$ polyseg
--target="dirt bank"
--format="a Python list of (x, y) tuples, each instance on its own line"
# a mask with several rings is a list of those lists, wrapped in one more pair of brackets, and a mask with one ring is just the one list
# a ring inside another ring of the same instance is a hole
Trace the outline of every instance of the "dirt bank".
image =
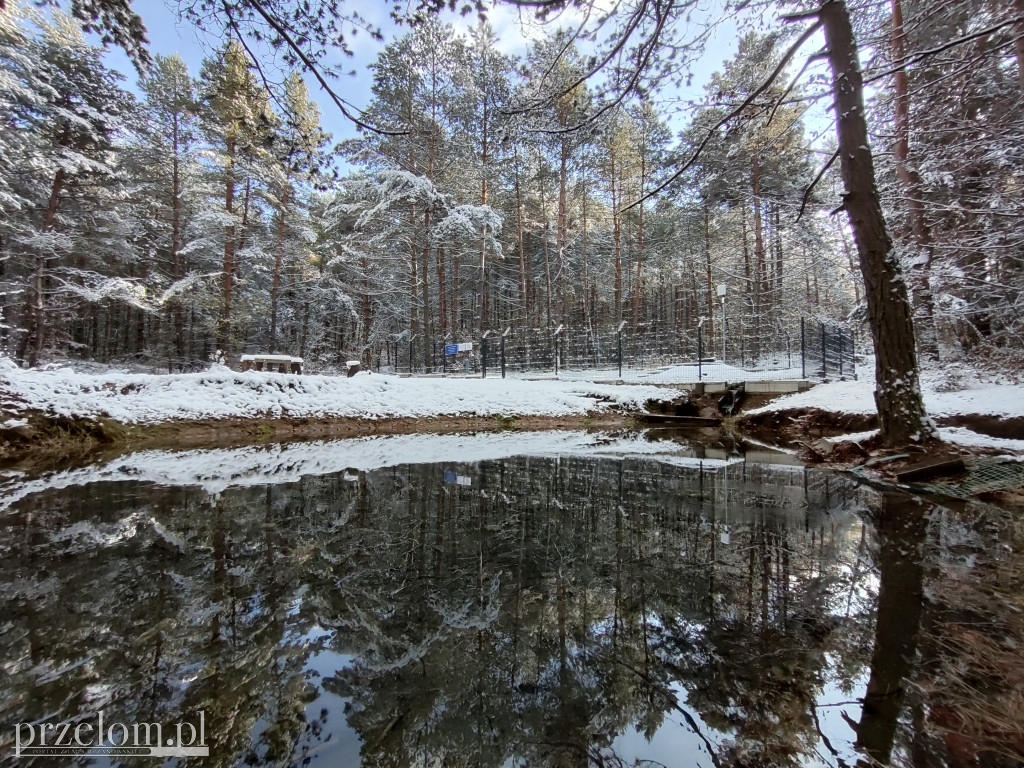
[(610, 429), (631, 426), (634, 419), (627, 413), (596, 412), (584, 415), (501, 417), (453, 416), (373, 419), (347, 418), (245, 418), (192, 421), (170, 421), (155, 425), (126, 425), (110, 419), (75, 419), (25, 413), (21, 425), (0, 429), (0, 466), (21, 468), (110, 458), (124, 452), (146, 449), (185, 449), (225, 447), (292, 441), (306, 441), (374, 435), (565, 429)]
[[(816, 408), (801, 408), (757, 413), (743, 413), (730, 422), (731, 427), (762, 442), (783, 447), (791, 447), (817, 439), (878, 429), (878, 420), (876, 414), (849, 414), (837, 413)], [(983, 435), (999, 438), (1024, 439), (1024, 417), (1002, 417), (980, 414), (957, 414), (959, 415), (933, 417), (938, 427), (963, 427)]]

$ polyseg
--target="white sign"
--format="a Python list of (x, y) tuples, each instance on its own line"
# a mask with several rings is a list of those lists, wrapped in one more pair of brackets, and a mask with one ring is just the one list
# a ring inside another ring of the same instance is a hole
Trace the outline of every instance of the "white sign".
[(467, 352), (472, 351), (473, 347), (472, 342), (458, 343), (458, 352)]

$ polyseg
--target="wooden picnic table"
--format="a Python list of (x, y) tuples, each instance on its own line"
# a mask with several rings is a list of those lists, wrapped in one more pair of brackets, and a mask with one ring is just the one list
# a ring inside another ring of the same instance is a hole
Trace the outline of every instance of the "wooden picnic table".
[(254, 354), (245, 354), (240, 357), (241, 366), (243, 371), (251, 370), (273, 372), (300, 374), (302, 373), (303, 358), (286, 355)]

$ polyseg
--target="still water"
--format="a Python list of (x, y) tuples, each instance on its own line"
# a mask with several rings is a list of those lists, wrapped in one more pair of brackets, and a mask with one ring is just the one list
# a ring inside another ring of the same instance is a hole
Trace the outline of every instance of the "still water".
[[(190, 760), (200, 765), (441, 766), (687, 766), (1020, 765), (1024, 754), (1024, 522), (984, 504), (946, 508), (902, 494), (876, 491), (829, 471), (802, 467), (785, 455), (748, 452), (730, 442), (702, 446), (684, 437), (547, 433), (539, 435), (409, 436), (218, 451), (144, 452), (99, 466), (32, 477), (7, 474), (0, 490), (0, 761), (12, 760), (15, 723), (91, 722), (101, 709), (107, 721), (176, 723), (202, 712), (210, 757)], [(22, 757), (15, 765), (112, 764), (108, 758)], [(157, 764), (153, 759), (123, 758), (124, 765)]]

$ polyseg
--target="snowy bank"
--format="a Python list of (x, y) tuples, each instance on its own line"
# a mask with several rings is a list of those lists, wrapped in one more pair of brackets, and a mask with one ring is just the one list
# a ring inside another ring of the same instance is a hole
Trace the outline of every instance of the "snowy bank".
[(611, 410), (640, 409), (646, 401), (670, 399), (679, 393), (657, 387), (634, 385), (603, 385), (585, 382), (478, 379), (403, 378), (362, 372), (351, 378), (252, 372), (238, 373), (226, 370), (192, 374), (153, 375), (113, 373), (83, 374), (66, 367), (54, 370), (21, 370), (10, 364), (0, 367), (0, 408), (8, 420), (30, 411), (71, 418), (110, 418), (125, 424), (153, 424), (175, 420), (289, 418), (344, 418), (373, 419), (444, 416), (508, 417), (521, 416), (571, 416)]
[[(1005, 418), (1024, 417), (1024, 384), (998, 384), (973, 381), (954, 391), (946, 391), (946, 387), (925, 375), (922, 379), (922, 391), (929, 414), (935, 417), (949, 417), (967, 414), (985, 415)], [(856, 415), (867, 415), (876, 413), (874, 398), (874, 377), (870, 374), (855, 381), (840, 381), (817, 385), (809, 390), (781, 397), (762, 407), (745, 411), (746, 416), (775, 411), (808, 409), (815, 408), (836, 413)]]

